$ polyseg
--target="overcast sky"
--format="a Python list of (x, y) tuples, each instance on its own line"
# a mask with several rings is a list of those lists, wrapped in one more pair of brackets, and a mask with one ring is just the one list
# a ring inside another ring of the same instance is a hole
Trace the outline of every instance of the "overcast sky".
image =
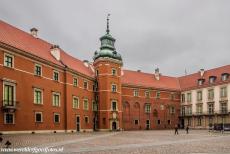
[(29, 32), (30, 28), (35, 27), (39, 30), (39, 37), (44, 39), (51, 43), (57, 44), (63, 49), (73, 56), (82, 60), (86, 59), (92, 61), (92, 57), (95, 50), (98, 50), (100, 46), (99, 37), (105, 34), (107, 13), (111, 13), (110, 20), (110, 31), (113, 37), (116, 38), (116, 49), (122, 56), (124, 64), (124, 69), (138, 70), (139, 69), (145, 72), (153, 73), (156, 67), (159, 67), (161, 73), (165, 75), (177, 76), (184, 75), (186, 69), (188, 74), (196, 72), (201, 68), (208, 69), (225, 65), (230, 63), (230, 0), (126, 0), (31, 0), (0, 0), (0, 19), (9, 23), (25, 31)]

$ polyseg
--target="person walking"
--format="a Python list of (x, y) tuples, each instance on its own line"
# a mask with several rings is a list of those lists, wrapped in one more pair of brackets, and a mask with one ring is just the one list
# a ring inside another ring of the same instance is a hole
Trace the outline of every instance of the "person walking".
[(190, 133), (189, 132), (189, 126), (187, 124), (186, 129), (186, 134)]
[(175, 125), (175, 135), (178, 135), (178, 125)]

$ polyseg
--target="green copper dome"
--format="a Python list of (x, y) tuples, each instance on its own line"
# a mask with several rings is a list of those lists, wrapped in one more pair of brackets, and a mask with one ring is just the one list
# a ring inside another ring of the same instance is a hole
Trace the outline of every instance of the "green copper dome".
[(116, 50), (114, 46), (115, 41), (116, 41), (109, 33), (109, 19), (107, 16), (107, 27), (106, 34), (100, 38), (101, 44), (100, 51), (96, 51), (94, 54), (94, 55), (93, 59), (95, 60), (101, 57), (106, 57), (116, 59), (122, 61), (121, 55), (120, 54), (116, 52)]

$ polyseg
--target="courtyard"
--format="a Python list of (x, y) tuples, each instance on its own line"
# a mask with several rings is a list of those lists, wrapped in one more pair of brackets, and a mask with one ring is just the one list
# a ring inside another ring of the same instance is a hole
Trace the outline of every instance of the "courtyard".
[(135, 154), (142, 153), (161, 154), (159, 153), (168, 154), (193, 153), (230, 153), (230, 132), (224, 132), (223, 134), (219, 132), (209, 132), (206, 130), (191, 130), (187, 135), (184, 130), (179, 130), (179, 135), (174, 135), (174, 130), (151, 130), (149, 131), (132, 131), (110, 132), (102, 132), (80, 133), (72, 133), (64, 134), (66, 133), (46, 134), (29, 134), (7, 135), (2, 135), (3, 140), (0, 145), (1, 149), (5, 147), (4, 143), (8, 140), (12, 143), (10, 147), (11, 148), (35, 147), (38, 148), (62, 148), (64, 153), (104, 154), (110, 153), (113, 154), (130, 153)]

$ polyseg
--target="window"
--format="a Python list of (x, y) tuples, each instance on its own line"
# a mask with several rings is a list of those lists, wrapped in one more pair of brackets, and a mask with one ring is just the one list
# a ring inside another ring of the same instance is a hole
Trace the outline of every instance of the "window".
[(216, 78), (215, 76), (210, 76), (209, 79), (209, 83), (211, 84), (215, 82)]
[(83, 103), (84, 101), (83, 105), (84, 103), (84, 110), (89, 110), (89, 108), (88, 99), (84, 99)]
[(191, 102), (192, 100), (191, 93), (187, 93), (187, 102)]
[(202, 84), (206, 81), (203, 79), (198, 79), (198, 84), (199, 86), (204, 85)]
[(96, 70), (96, 76), (100, 75), (99, 74), (99, 70)]
[(42, 112), (35, 112), (35, 122), (43, 122)]
[(175, 107), (173, 106), (172, 105), (169, 109), (170, 114), (175, 114)]
[(220, 97), (223, 98), (223, 97), (227, 97), (227, 87), (221, 87), (220, 90)]
[(202, 101), (202, 91), (198, 91), (197, 94), (197, 101)]
[(98, 111), (98, 102), (97, 104), (94, 100), (92, 104), (93, 104), (93, 111)]
[(160, 119), (159, 121), (158, 119), (157, 124), (160, 125), (161, 123)]
[(184, 103), (185, 101), (185, 94), (182, 94), (181, 97), (181, 102)]
[(75, 76), (73, 79), (73, 86), (76, 87), (78, 86), (78, 80)]
[(173, 93), (170, 94), (170, 99), (173, 100), (175, 99), (175, 94)]
[(35, 75), (40, 76), (42, 75), (42, 69), (41, 65), (35, 64), (35, 73), (34, 71)]
[(213, 100), (214, 98), (214, 89), (209, 89), (208, 92), (208, 100)]
[(42, 90), (35, 88), (34, 91), (34, 104), (43, 104), (43, 101)]
[(6, 54), (4, 56), (4, 66), (12, 68), (15, 67), (13, 65), (13, 61), (14, 57), (12, 55)]
[(139, 120), (134, 120), (134, 124), (137, 125), (139, 124)]
[(14, 124), (14, 113), (5, 113), (4, 116), (4, 123), (7, 124)]
[(117, 71), (114, 67), (112, 70), (112, 74), (113, 76), (117, 75)]
[(203, 105), (201, 104), (197, 104), (196, 106), (196, 110), (197, 114), (202, 114), (203, 110)]
[(229, 75), (228, 73), (223, 73), (221, 76), (222, 81), (226, 81), (228, 79)]
[(182, 106), (181, 109), (181, 113), (183, 117), (186, 113), (185, 110), (185, 106)]
[(117, 86), (114, 84), (112, 84), (112, 92), (116, 92), (117, 90)]
[(73, 96), (73, 108), (78, 109), (79, 109), (79, 99), (75, 96)]
[(115, 111), (117, 110), (117, 102), (116, 101), (112, 101), (112, 110)]
[(84, 89), (88, 89), (88, 82), (86, 81), (84, 81), (83, 85)]
[(170, 119), (169, 121), (168, 119), (168, 125), (172, 124), (171, 123)]
[(15, 106), (15, 86), (9, 83), (8, 85), (8, 83), (4, 83), (4, 101), (3, 99), (4, 103), (4, 106)]
[(58, 81), (59, 81), (59, 72), (58, 71), (54, 71), (53, 74), (53, 80)]
[(221, 113), (227, 113), (227, 103), (226, 102), (222, 102), (221, 101), (220, 106)]
[(54, 123), (60, 123), (60, 114), (58, 113), (54, 113)]
[(137, 89), (134, 89), (133, 93), (134, 91), (134, 96), (137, 97), (138, 97), (139, 93)]
[(197, 122), (197, 126), (202, 126), (202, 118), (200, 117), (198, 117)]
[(156, 94), (156, 98), (159, 99), (160, 99), (160, 91), (157, 91)]
[(151, 111), (151, 105), (150, 104), (146, 104), (145, 107), (145, 113), (150, 113)]
[(213, 103), (209, 103), (208, 106), (208, 114), (214, 114), (214, 104)]
[(53, 98), (52, 96), (53, 100), (53, 106), (55, 106), (59, 107), (60, 105), (60, 93), (53, 92)]
[(145, 91), (145, 96), (146, 98), (150, 98), (150, 92), (149, 91)]
[(192, 115), (192, 106), (187, 106), (187, 109), (186, 114), (188, 115)]
[(83, 117), (85, 118), (85, 122), (86, 124), (89, 123), (89, 117), (87, 116)]

